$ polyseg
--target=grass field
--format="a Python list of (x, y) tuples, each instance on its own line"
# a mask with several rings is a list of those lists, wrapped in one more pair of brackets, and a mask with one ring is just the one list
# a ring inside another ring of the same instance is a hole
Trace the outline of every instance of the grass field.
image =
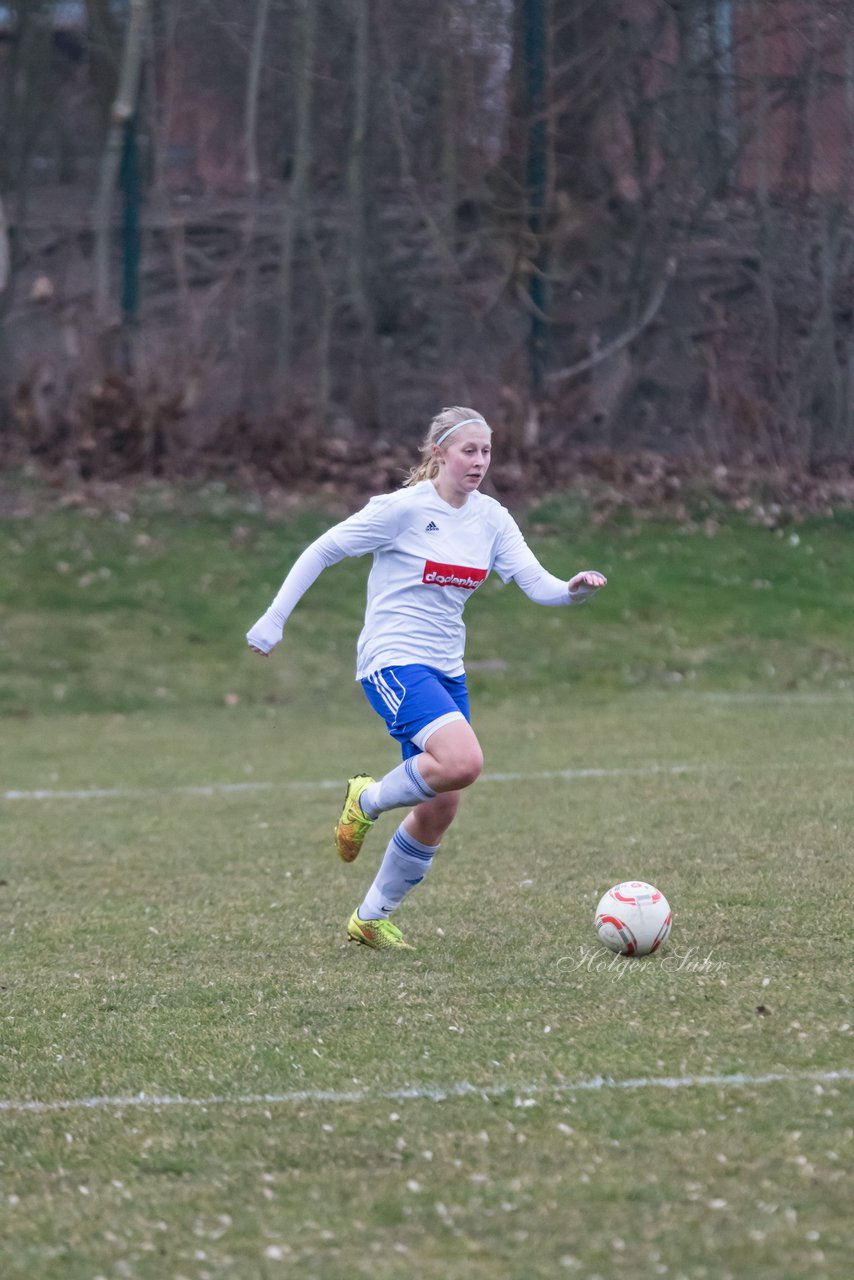
[[(294, 554), (327, 520), (306, 512), (281, 525), (222, 493), (187, 499), (152, 490), (123, 512), (63, 511), (0, 525), (0, 904), (3, 940), (0, 1011), (0, 1275), (5, 1280), (196, 1280), (287, 1276), (478, 1280), (643, 1275), (700, 1280), (844, 1280), (851, 1272), (852, 1124), (850, 833), (854, 824), (851, 519), (837, 518), (776, 532), (736, 523), (692, 531), (646, 523), (588, 531), (579, 513), (557, 501), (530, 515), (531, 537), (549, 569), (602, 568), (610, 588), (586, 610), (538, 610), (517, 591), (488, 583), (467, 611), (473, 706), (488, 760), (429, 876), (399, 914), (416, 953), (381, 955), (347, 944), (343, 929), (397, 820), (386, 814), (354, 867), (337, 861), (329, 840), (348, 771), (394, 764), (394, 749), (350, 678), (366, 565), (341, 565), (317, 582), (270, 661), (243, 651), (243, 632), (263, 609)], [(661, 884), (675, 909), (670, 949), (644, 961), (617, 960), (597, 945), (593, 907), (609, 883), (637, 875)]]

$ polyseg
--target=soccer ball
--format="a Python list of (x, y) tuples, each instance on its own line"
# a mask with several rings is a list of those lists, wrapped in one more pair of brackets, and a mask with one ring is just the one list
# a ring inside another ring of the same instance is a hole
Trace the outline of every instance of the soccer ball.
[(613, 886), (602, 897), (597, 907), (595, 917), (595, 930), (601, 942), (612, 951), (628, 956), (643, 956), (653, 953), (665, 943), (671, 931), (672, 913), (666, 898), (654, 885), (640, 881), (628, 881)]

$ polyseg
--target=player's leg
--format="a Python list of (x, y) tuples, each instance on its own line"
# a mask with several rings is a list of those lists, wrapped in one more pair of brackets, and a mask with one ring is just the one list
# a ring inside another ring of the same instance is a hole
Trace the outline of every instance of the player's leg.
[[(378, 673), (376, 680), (365, 683), (368, 699), (385, 718), (390, 732), (401, 744), (405, 760), (377, 782), (365, 779), (355, 784), (352, 809), (367, 826), (382, 812), (404, 805), (414, 806), (390, 839), (377, 873), (363, 901), (348, 923), (349, 938), (377, 949), (409, 947), (390, 915), (425, 876), (458, 809), (460, 788), (470, 785), (481, 772), (483, 758), (477, 738), (470, 727), (468, 698), (464, 677), (448, 678), (421, 666)], [(337, 842), (340, 853), (343, 842), (339, 822)]]
[(447, 791), (414, 807), (403, 821), (402, 826), (410, 837), (426, 845), (438, 846), (454, 819), (458, 810), (461, 798), (460, 791)]
[(390, 840), (377, 873), (362, 902), (347, 924), (350, 939), (380, 949), (409, 947), (400, 931), (388, 918), (399, 907), (405, 898), (425, 877), (439, 848), (443, 836), (456, 814), (460, 799), (459, 792), (446, 792), (416, 806), (398, 827)]
[(416, 665), (379, 672), (362, 682), (370, 703), (385, 720), (390, 734), (401, 743), (405, 760), (377, 781), (363, 773), (349, 780), (342, 812), (336, 827), (336, 848), (344, 861), (355, 860), (370, 827), (380, 814), (394, 808), (417, 806), (441, 794), (470, 785), (481, 772), (483, 757), (477, 738), (468, 722), (469, 706), (464, 677), (448, 678), (426, 667)]
[(442, 794), (453, 793), (471, 785), (480, 774), (483, 764), (483, 754), (476, 735), (459, 711), (453, 719), (446, 715), (440, 727), (433, 731), (419, 744), (420, 750), (406, 759), (377, 782), (367, 778), (359, 784), (358, 805), (371, 822), (382, 813), (394, 808), (420, 805)]

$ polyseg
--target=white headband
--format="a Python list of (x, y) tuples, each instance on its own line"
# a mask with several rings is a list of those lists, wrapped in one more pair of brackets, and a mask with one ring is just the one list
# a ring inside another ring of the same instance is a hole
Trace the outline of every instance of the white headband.
[(460, 421), (449, 428), (435, 441), (437, 446), (441, 445), (448, 437), (462, 427), (468, 425), (475, 423), (479, 423), (485, 426), (489, 430), (488, 426), (482, 417), (477, 417)]

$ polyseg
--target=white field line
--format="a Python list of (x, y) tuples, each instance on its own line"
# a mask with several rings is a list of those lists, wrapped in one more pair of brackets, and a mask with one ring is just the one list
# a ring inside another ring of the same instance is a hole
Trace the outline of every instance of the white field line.
[(210, 797), (221, 794), (242, 793), (270, 790), (277, 786), (303, 787), (313, 789), (329, 788), (342, 785), (339, 779), (334, 785), (331, 781), (274, 784), (270, 782), (229, 783), (191, 786), (134, 788), (130, 787), (76, 789), (62, 790), (41, 789), (31, 790), (8, 790), (2, 793), (2, 800), (9, 801), (91, 800), (139, 798), (155, 795), (176, 795)]
[(850, 689), (828, 692), (790, 691), (786, 692), (764, 691), (712, 691), (698, 692), (686, 691), (678, 696), (694, 698), (713, 703), (740, 705), (760, 704), (775, 705), (834, 705), (851, 701), (852, 693)]
[[(107, 788), (8, 790), (0, 792), (0, 800), (9, 802), (120, 799), (139, 799), (148, 796), (181, 796), (211, 798), (220, 795), (262, 792), (278, 789), (314, 791), (341, 789), (344, 775), (336, 779), (267, 781), (189, 785), (169, 787), (123, 787)], [(773, 761), (709, 765), (705, 764), (681, 764), (604, 768), (597, 767), (554, 770), (483, 773), (477, 783), (523, 782), (551, 780), (568, 782), (598, 779), (681, 775), (718, 772), (728, 769), (738, 774), (764, 769), (802, 769), (801, 761), (781, 762)], [(833, 768), (854, 769), (854, 760), (838, 759), (832, 762)]]
[[(278, 783), (267, 781), (197, 785), (157, 788), (134, 788), (128, 787), (63, 790), (40, 789), (34, 790), (7, 790), (0, 794), (5, 801), (31, 800), (36, 801), (140, 798), (151, 794), (209, 797), (220, 795), (258, 792), (281, 788), (307, 790), (341, 789), (344, 777), (331, 780), (284, 780)], [(708, 765), (654, 765), (635, 768), (592, 768), (522, 772), (489, 773), (481, 775), (479, 782), (510, 782), (548, 780), (568, 781), (601, 778), (612, 778), (661, 774), (670, 775), (705, 771)]]
[(155, 1109), (177, 1107), (202, 1109), (225, 1106), (250, 1107), (286, 1106), (296, 1104), (353, 1104), (422, 1101), (440, 1102), (471, 1097), (485, 1100), (513, 1096), (517, 1106), (535, 1105), (538, 1099), (548, 1100), (579, 1093), (605, 1091), (674, 1090), (706, 1087), (727, 1088), (756, 1088), (779, 1084), (824, 1086), (854, 1081), (854, 1069), (824, 1071), (756, 1074), (707, 1075), (618, 1079), (600, 1076), (572, 1083), (477, 1086), (468, 1082), (455, 1083), (445, 1087), (416, 1086), (387, 1090), (302, 1090), (268, 1094), (218, 1095), (196, 1098), (175, 1094), (162, 1095), (141, 1093), (128, 1096), (102, 1096), (48, 1101), (30, 1100), (0, 1100), (0, 1113), (51, 1113), (78, 1110), (121, 1110), (131, 1108)]

